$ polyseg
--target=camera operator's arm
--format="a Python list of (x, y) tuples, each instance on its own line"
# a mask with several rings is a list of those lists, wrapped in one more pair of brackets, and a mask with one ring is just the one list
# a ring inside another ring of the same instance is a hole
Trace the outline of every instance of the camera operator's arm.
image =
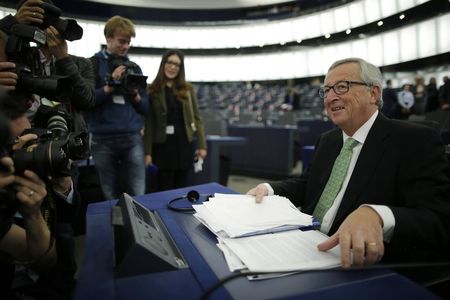
[[(106, 84), (104, 84), (99, 87), (99, 82), (98, 81), (96, 87), (98, 87), (95, 91), (95, 94), (96, 102), (95, 106), (100, 106), (111, 101), (112, 97), (112, 93), (114, 92), (114, 87)], [(122, 76), (125, 71), (125, 66), (121, 65), (115, 69), (114, 70), (111, 75), (112, 79), (117, 80)], [(91, 60), (92, 64), (98, 64), (98, 63), (95, 58)], [(98, 78), (97, 76), (97, 80), (102, 80), (102, 83), (104, 83), (104, 78)]]
[[(14, 187), (17, 192), (16, 199), (20, 204), (19, 211), (23, 217), (24, 228), (18, 226), (13, 224), (5, 235), (0, 239), (0, 250), (9, 254), (17, 260), (49, 265), (54, 262), (55, 257), (54, 246), (50, 250), (50, 233), (41, 213), (40, 206), (47, 194), (45, 184), (34, 172), (28, 170), (24, 172), (24, 176), (14, 176)], [(5, 165), (9, 165), (12, 169), (12, 160), (8, 157), (6, 157), (1, 160)]]
[(133, 103), (137, 112), (143, 115), (148, 112), (149, 107), (148, 96), (145, 90), (139, 90), (141, 91), (135, 90), (135, 92), (134, 97), (132, 94), (131, 96)]
[(17, 82), (18, 77), (16, 73), (11, 70), (15, 70), (15, 64), (11, 62), (0, 62), (0, 86), (4, 88), (6, 90), (15, 90)]
[(63, 39), (60, 38), (60, 35), (57, 29), (52, 26), (50, 26), (46, 29), (47, 37), (47, 43), (48, 49), (53, 56), (58, 60), (68, 57), (68, 49), (67, 42)]
[(72, 178), (71, 176), (65, 176), (67, 177), (51, 178), (50, 178), (54, 195), (56, 198), (66, 202), (68, 204), (74, 204), (73, 202), (74, 192), (74, 188)]
[[(141, 89), (143, 90), (135, 90), (134, 98), (132, 94), (132, 100), (134, 101), (134, 105), (137, 112), (143, 115), (147, 113), (149, 109), (149, 102), (148, 95), (146, 89)], [(136, 64), (136, 73), (142, 75), (142, 71), (140, 67)]]
[(25, 24), (41, 24), (43, 21), (45, 11), (41, 6), (44, 1), (40, 0), (27, 0), (18, 10), (15, 16), (16, 19), (18, 23)]
[(59, 33), (55, 27), (51, 26), (46, 29), (47, 35), (47, 44), (49, 52), (56, 58), (55, 67), (56, 65), (56, 75), (67, 76), (71, 78), (72, 92), (70, 96), (71, 104), (74, 107), (79, 110), (87, 110), (94, 107), (95, 103), (95, 78), (93, 69), (91, 63), (88, 59), (69, 55), (66, 41), (60, 37)]
[(7, 31), (14, 25), (19, 23), (22, 24), (42, 24), (45, 11), (41, 7), (43, 0), (27, 0), (20, 6), (14, 16), (9, 15), (0, 20), (0, 29)]

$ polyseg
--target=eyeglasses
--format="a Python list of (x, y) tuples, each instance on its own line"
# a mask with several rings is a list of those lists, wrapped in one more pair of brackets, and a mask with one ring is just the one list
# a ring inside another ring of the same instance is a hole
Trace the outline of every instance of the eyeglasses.
[(181, 64), (173, 61), (166, 61), (165, 64), (178, 68), (180, 68)]
[(321, 98), (325, 98), (328, 93), (332, 88), (334, 92), (334, 93), (338, 95), (342, 95), (348, 92), (350, 87), (352, 84), (357, 85), (361, 85), (370, 86), (372, 85), (364, 82), (352, 81), (338, 81), (332, 86), (324, 86), (320, 88), (319, 87), (318, 93)]

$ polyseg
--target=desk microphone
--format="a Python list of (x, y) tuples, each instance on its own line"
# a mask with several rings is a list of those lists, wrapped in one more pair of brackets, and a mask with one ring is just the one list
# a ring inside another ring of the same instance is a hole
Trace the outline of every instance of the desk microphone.
[(199, 200), (201, 196), (205, 196), (207, 198), (203, 201), (208, 201), (210, 197), (214, 197), (213, 196), (212, 194), (200, 194), (195, 190), (191, 190), (185, 195), (175, 198), (171, 200), (167, 203), (167, 207), (171, 210), (179, 212), (193, 212), (195, 211), (192, 205), (188, 207), (176, 207), (174, 206), (174, 202), (186, 199), (191, 203), (195, 203)]
[[(286, 271), (268, 272), (245, 272), (233, 273), (227, 276), (222, 278), (216, 283), (206, 289), (199, 299), (200, 300), (204, 300), (209, 299), (210, 295), (216, 290), (223, 285), (235, 279), (246, 276), (253, 276), (254, 278), (258, 278), (258, 276), (265, 274), (271, 274), (298, 273), (314, 273), (336, 271), (348, 272), (357, 271), (371, 270), (382, 269), (403, 269), (416, 268), (439, 267), (450, 267), (450, 261), (440, 261), (438, 262), (429, 262), (407, 263), (379, 264), (370, 265), (364, 266), (356, 266), (348, 268), (320, 269), (315, 269), (295, 271), (290, 270)], [(444, 280), (450, 280), (450, 269)]]

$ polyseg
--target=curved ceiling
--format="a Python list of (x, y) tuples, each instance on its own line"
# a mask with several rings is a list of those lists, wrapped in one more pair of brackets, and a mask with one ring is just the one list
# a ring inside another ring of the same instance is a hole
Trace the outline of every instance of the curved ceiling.
[[(227, 9), (236, 8), (253, 7), (273, 5), (281, 3), (292, 2), (296, 1), (282, 0), (187, 0), (130, 0), (125, 2), (127, 6), (152, 8), (169, 9)], [(122, 5), (124, 4), (123, 0), (89, 0), (87, 1), (116, 5)]]
[[(64, 16), (71, 16), (103, 20), (115, 15), (119, 15), (130, 18), (134, 21), (157, 23), (210, 22), (269, 19), (291, 18), (294, 14), (303, 13), (309, 10), (331, 5), (339, 5), (354, 0), (130, 0), (126, 1), (122, 0), (52, 0), (54, 4), (62, 10)], [(1, 4), (6, 7), (16, 8), (18, 0), (1, 0)]]

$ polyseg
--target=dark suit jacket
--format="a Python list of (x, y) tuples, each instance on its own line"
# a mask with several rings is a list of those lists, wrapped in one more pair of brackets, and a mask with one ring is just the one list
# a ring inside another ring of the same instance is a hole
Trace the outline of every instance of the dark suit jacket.
[[(450, 182), (447, 173), (448, 163), (443, 145), (436, 131), (430, 128), (397, 120), (391, 120), (379, 114), (368, 135), (360, 154), (329, 234), (333, 234), (349, 214), (363, 204), (377, 204), (390, 206), (395, 218), (395, 228), (391, 241), (386, 243), (385, 260), (422, 260), (427, 259), (438, 250), (448, 251), (450, 232)], [(334, 162), (342, 146), (342, 131), (337, 128), (322, 135), (316, 144), (315, 154), (307, 173), (301, 177), (271, 184), (276, 194), (283, 195), (290, 199), (306, 213), (312, 214), (329, 177)]]

